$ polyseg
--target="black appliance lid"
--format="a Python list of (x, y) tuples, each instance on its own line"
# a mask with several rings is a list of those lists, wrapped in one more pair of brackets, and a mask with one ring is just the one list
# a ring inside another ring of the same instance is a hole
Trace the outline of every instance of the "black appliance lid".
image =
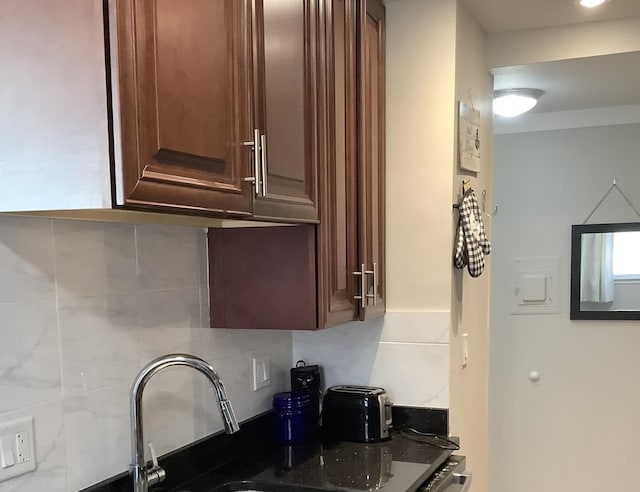
[(365, 386), (348, 385), (331, 386), (327, 391), (352, 394), (357, 394), (370, 396), (383, 394), (387, 392), (383, 389), (385, 388)]

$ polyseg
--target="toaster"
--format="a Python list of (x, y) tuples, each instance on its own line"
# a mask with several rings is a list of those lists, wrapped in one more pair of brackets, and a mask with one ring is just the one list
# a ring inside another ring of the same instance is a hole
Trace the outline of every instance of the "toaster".
[(323, 398), (322, 415), (322, 426), (323, 436), (328, 439), (357, 442), (377, 442), (389, 439), (392, 422), (391, 410), (392, 404), (384, 388), (375, 387), (348, 385), (341, 385), (328, 388)]

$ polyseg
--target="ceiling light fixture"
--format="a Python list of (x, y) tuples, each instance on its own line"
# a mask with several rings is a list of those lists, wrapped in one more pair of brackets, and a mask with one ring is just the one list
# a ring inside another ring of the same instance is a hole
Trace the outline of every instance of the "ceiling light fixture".
[(493, 110), (495, 114), (505, 117), (514, 117), (522, 114), (532, 109), (537, 103), (538, 98), (545, 92), (538, 89), (532, 89), (518, 88), (516, 89), (503, 89), (494, 91)]
[(582, 6), (588, 8), (592, 8), (597, 6), (600, 5), (606, 1), (607, 0), (580, 0), (579, 3)]

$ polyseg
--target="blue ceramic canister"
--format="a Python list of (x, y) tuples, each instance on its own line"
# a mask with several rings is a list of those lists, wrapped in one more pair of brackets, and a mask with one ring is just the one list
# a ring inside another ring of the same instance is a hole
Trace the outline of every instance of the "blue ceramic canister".
[(309, 429), (309, 422), (311, 406), (311, 401), (308, 393), (302, 393), (282, 392), (274, 395), (273, 400), (273, 406), (275, 417), (275, 440), (279, 443), (288, 443), (304, 441), (308, 437)]

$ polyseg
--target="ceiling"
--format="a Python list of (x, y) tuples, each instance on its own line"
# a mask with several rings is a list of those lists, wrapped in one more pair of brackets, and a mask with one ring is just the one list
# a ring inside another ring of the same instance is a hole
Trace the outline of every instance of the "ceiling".
[(492, 33), (571, 24), (640, 16), (640, 0), (609, 0), (599, 7), (588, 9), (579, 6), (577, 0), (463, 0), (476, 19), (488, 33)]
[(640, 52), (627, 53), (542, 63), (511, 67), (494, 68), (494, 90), (520, 87), (541, 89), (545, 91), (532, 112), (540, 113), (622, 106), (640, 103)]
[[(640, 103), (640, 51), (629, 53), (498, 68), (493, 70), (495, 89), (524, 87), (541, 89), (545, 91), (532, 113), (540, 113), (634, 105)], [(601, 6), (589, 10), (578, 5), (578, 0), (462, 0), (487, 33), (495, 33), (632, 17), (640, 17), (640, 0), (608, 0)]]

